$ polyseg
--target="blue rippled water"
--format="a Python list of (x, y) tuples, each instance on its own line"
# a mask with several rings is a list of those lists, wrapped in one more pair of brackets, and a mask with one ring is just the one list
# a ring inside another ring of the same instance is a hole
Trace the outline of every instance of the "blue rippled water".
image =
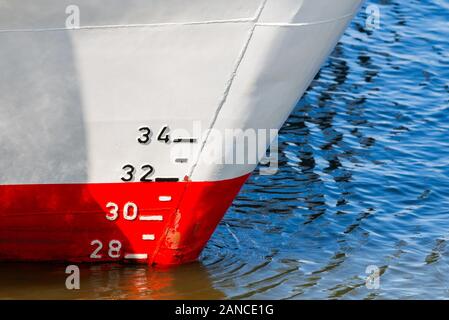
[[(210, 274), (213, 286), (223, 292), (226, 297), (255, 299), (366, 298), (449, 298), (449, 1), (441, 0), (411, 1), (384, 0), (370, 2), (365, 5), (281, 131), (280, 140), (280, 170), (276, 176), (252, 176), (204, 252), (202, 262)], [(365, 28), (365, 10), (367, 4), (377, 4), (380, 9), (380, 29), (370, 31)], [(381, 275), (379, 289), (367, 289), (366, 284), (366, 268), (371, 265), (378, 266)]]

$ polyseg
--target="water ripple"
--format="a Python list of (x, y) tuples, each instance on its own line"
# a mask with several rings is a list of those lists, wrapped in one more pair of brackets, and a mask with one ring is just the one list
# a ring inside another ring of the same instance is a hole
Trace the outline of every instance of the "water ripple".
[[(350, 299), (407, 298), (448, 298), (449, 254), (447, 243), (449, 227), (449, 73), (448, 2), (443, 0), (400, 2), (396, 0), (370, 2), (379, 5), (381, 12), (381, 28), (373, 31), (365, 29), (363, 9), (355, 20), (281, 131), (279, 151), (280, 172), (272, 177), (253, 175), (204, 252), (203, 260), (215, 287), (231, 298), (246, 298), (307, 299), (311, 298)], [(367, 275), (365, 271), (368, 265), (378, 265), (381, 275), (380, 290), (368, 290), (365, 284)], [(208, 261), (216, 261), (222, 259), (211, 267)]]

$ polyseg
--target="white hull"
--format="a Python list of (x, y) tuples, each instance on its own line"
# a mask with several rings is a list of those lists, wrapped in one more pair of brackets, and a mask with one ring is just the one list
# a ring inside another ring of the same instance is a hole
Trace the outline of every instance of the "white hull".
[(202, 159), (206, 154), (209, 158), (216, 143), (206, 134), (199, 136), (193, 152), (182, 163), (173, 160), (173, 144), (153, 143), (146, 145), (136, 143), (141, 127), (148, 126), (155, 132), (153, 140), (164, 126), (169, 126), (174, 137), (194, 136), (194, 124), (204, 131), (211, 128), (221, 131), (228, 129), (276, 129), (280, 128), (334, 46), (360, 4), (360, 0), (191, 0), (75, 1), (80, 9), (80, 29), (70, 30), (66, 28), (66, 7), (74, 2), (70, 0), (0, 0), (0, 184), (120, 183), (124, 165), (132, 164), (136, 167), (149, 163), (155, 168), (154, 177), (173, 177), (195, 181), (214, 181), (240, 177), (252, 171), (256, 165), (224, 165)]

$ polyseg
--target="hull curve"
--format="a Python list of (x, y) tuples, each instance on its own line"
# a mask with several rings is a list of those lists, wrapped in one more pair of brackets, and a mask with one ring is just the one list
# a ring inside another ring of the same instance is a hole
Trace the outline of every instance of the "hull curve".
[(102, 262), (110, 261), (139, 262), (152, 264), (171, 265), (189, 262), (196, 259), (247, 178), (243, 176), (232, 180), (209, 182), (168, 182), (117, 184), (20, 185), (0, 186), (0, 261), (47, 261)]
[[(237, 150), (248, 149), (245, 140), (218, 142), (224, 146), (224, 152), (216, 152), (217, 142), (211, 131), (225, 136), (227, 130), (278, 131), (308, 86), (361, 4), (361, 0), (191, 0), (187, 6), (185, 0), (110, 0), (106, 8), (104, 0), (68, 0), (21, 0), (0, 0), (0, 201), (0, 261), (72, 261), (85, 262), (120, 261), (170, 265), (188, 262), (196, 259), (248, 176), (257, 167), (257, 161), (237, 164), (225, 161)], [(257, 143), (264, 150), (257, 150), (258, 158), (271, 141), (271, 137)]]

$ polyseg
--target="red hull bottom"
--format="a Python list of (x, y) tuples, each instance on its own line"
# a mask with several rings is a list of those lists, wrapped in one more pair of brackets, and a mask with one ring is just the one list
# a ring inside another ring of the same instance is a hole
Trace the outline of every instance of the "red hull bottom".
[(76, 262), (102, 262), (111, 261), (134, 262), (164, 265), (176, 265), (196, 260), (248, 176), (244, 176), (231, 180), (212, 182), (166, 182), (142, 183), (38, 185), (16, 185), (0, 186), (0, 261), (53, 261)]

